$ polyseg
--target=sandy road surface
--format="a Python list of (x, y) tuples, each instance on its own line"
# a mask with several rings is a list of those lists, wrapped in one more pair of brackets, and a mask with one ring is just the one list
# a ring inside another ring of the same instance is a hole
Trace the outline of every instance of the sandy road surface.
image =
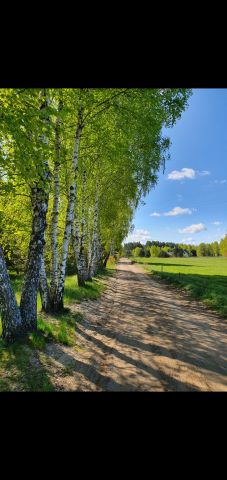
[(42, 361), (51, 373), (51, 380), (57, 390), (108, 391), (227, 391), (227, 322), (184, 295), (176, 292), (174, 288), (167, 286), (145, 273), (142, 267), (134, 265), (127, 259), (121, 259), (117, 267), (116, 275), (109, 279), (107, 289), (98, 301), (87, 301), (71, 308), (83, 312), (84, 319), (77, 323), (76, 331), (77, 347), (66, 347), (49, 344)]

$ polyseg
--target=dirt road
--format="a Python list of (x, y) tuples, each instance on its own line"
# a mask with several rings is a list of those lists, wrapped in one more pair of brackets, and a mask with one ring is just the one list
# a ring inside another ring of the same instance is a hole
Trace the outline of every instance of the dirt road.
[(190, 299), (185, 294), (177, 293), (175, 289), (166, 285), (146, 274), (142, 268), (131, 264), (128, 259), (121, 259), (118, 265), (116, 275), (109, 279), (107, 289), (98, 301), (89, 301), (73, 308), (83, 313), (84, 318), (76, 327), (77, 347), (64, 347), (52, 344), (48, 345), (44, 361), (48, 366), (48, 372), (52, 371), (51, 379), (57, 390), (112, 391), (227, 391), (227, 322)]

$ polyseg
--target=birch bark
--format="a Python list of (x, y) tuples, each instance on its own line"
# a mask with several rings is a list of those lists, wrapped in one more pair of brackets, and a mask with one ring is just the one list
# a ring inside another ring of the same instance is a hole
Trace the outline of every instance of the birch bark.
[(97, 266), (97, 258), (98, 254), (97, 250), (98, 244), (98, 223), (99, 209), (98, 198), (98, 194), (96, 194), (96, 197), (94, 211), (94, 225), (93, 232), (92, 249), (92, 253), (91, 260), (90, 269), (89, 273), (92, 278), (95, 275)]
[[(30, 239), (26, 269), (22, 291), (20, 306), (20, 308), (23, 325), (26, 331), (37, 329), (37, 298), (42, 257), (45, 240), (46, 217), (48, 206), (50, 173), (48, 164), (43, 158), (42, 166), (43, 168), (43, 172), (40, 176), (40, 181), (42, 182), (42, 186), (35, 185), (31, 190), (32, 216), (32, 229)], [(42, 93), (44, 100), (41, 106), (41, 110), (45, 109), (49, 104), (49, 101), (44, 90)], [(49, 143), (45, 134), (40, 137), (40, 142), (45, 143)], [(44, 118), (44, 122), (48, 124), (49, 120)]]
[[(51, 267), (50, 290), (50, 297), (51, 303), (55, 304), (55, 298), (57, 293), (58, 285), (58, 225), (59, 211), (60, 189), (60, 178), (59, 180), (60, 167), (61, 145), (60, 133), (61, 121), (59, 115), (56, 122), (55, 133), (55, 154), (54, 177), (54, 191), (53, 206), (51, 218)], [(63, 103), (60, 99), (58, 107), (58, 112), (60, 113), (63, 107)]]
[(78, 285), (80, 286), (84, 286), (85, 282), (88, 278), (88, 274), (85, 256), (85, 228), (86, 224), (85, 213), (85, 200), (86, 178), (86, 173), (84, 170), (82, 177), (82, 197), (81, 220), (81, 235), (79, 245), (75, 245), (75, 254), (77, 259), (78, 281)]
[(1, 247), (0, 248), (0, 303), (2, 326), (2, 336), (6, 341), (11, 342), (17, 337), (23, 334), (23, 327), (19, 308), (18, 307), (7, 270), (3, 254)]
[(88, 275), (87, 280), (92, 280), (91, 274), (91, 270), (92, 252), (92, 237), (90, 227), (90, 225), (88, 225), (87, 238), (88, 236), (87, 251), (87, 267)]
[(42, 309), (43, 311), (48, 312), (51, 310), (50, 298), (50, 294), (47, 279), (45, 265), (44, 255), (42, 255), (41, 260), (40, 274), (39, 285), (40, 297), (41, 295)]
[(68, 251), (69, 244), (71, 236), (73, 223), (74, 219), (74, 212), (76, 196), (76, 181), (78, 165), (79, 149), (81, 135), (82, 129), (82, 116), (81, 111), (78, 116), (78, 123), (76, 131), (74, 148), (74, 152), (72, 166), (74, 176), (73, 181), (70, 187), (69, 200), (67, 209), (65, 227), (62, 248), (61, 262), (59, 267), (58, 286), (56, 298), (55, 305), (54, 307), (56, 311), (61, 309), (65, 306), (63, 304), (64, 286), (65, 282), (66, 266)]
[(80, 251), (80, 237), (79, 224), (79, 220), (78, 215), (74, 223), (73, 224), (72, 230), (73, 244), (76, 260), (77, 265), (78, 263)]
[(42, 257), (43, 255), (43, 249), (45, 241), (44, 239), (46, 224), (46, 216), (48, 205), (48, 193), (43, 190), (42, 188), (34, 187), (31, 192), (32, 208), (32, 214), (33, 220), (32, 225), (32, 229), (29, 246), (27, 263), (26, 268), (26, 272), (23, 285), (20, 306), (21, 313), (23, 324), (26, 330), (35, 330), (37, 326), (37, 297)]

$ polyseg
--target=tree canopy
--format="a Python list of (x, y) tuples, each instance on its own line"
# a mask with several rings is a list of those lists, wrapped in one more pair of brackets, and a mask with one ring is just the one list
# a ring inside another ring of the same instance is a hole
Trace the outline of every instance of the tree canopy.
[[(191, 93), (190, 89), (156, 89), (134, 88), (106, 89), (86, 88), (72, 89), (68, 88), (56, 89), (51, 88), (31, 89), (12, 88), (0, 90), (0, 243), (4, 276), (0, 288), (4, 288), (3, 282), (9, 282), (5, 273), (4, 261), (9, 268), (24, 272), (24, 283), (20, 307), (16, 313), (21, 316), (22, 332), (36, 327), (36, 303), (38, 288), (41, 292), (44, 309), (59, 309), (63, 307), (65, 275), (69, 266), (73, 263), (81, 285), (95, 274), (106, 261), (109, 255), (119, 250), (132, 225), (133, 214), (140, 201), (156, 183), (159, 170), (164, 168), (169, 156), (169, 139), (163, 135), (163, 127), (173, 126), (187, 106), (187, 102)], [(5, 306), (6, 296), (0, 296), (5, 325), (11, 321), (10, 305)], [(13, 330), (5, 329), (6, 336), (15, 336), (15, 323)]]

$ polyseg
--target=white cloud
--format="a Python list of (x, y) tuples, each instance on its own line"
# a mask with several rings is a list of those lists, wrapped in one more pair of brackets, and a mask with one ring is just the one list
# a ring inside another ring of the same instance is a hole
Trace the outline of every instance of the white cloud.
[(182, 243), (191, 244), (195, 244), (195, 242), (193, 238), (192, 237), (189, 237), (182, 239)]
[(225, 184), (227, 181), (226, 179), (220, 180), (220, 181), (216, 179), (215, 181), (214, 179), (214, 183), (217, 184)]
[(180, 215), (189, 214), (191, 215), (193, 211), (195, 211), (198, 209), (192, 208), (193, 209), (187, 208), (183, 208), (178, 206), (176, 207), (175, 207), (171, 210), (167, 212), (162, 213), (154, 212), (150, 214), (150, 216), (155, 217), (159, 217), (163, 215), (166, 216), (176, 216)]
[(155, 217), (160, 217), (160, 213), (154, 212), (150, 214), (150, 216)]
[(149, 231), (148, 230), (140, 229), (136, 229), (133, 233), (129, 234), (127, 238), (125, 239), (124, 243), (133, 242), (137, 242), (146, 243), (146, 241), (151, 239), (151, 235)]
[(198, 224), (194, 224), (190, 226), (186, 227), (183, 229), (179, 229), (179, 233), (192, 233), (192, 234), (201, 232), (202, 231), (207, 230), (204, 224), (200, 223)]
[(196, 171), (197, 175), (201, 176), (205, 176), (210, 175), (210, 171), (204, 170), (205, 171), (200, 171), (202, 172), (198, 171), (197, 172)]
[(216, 225), (217, 225), (217, 226), (222, 224), (222, 222), (218, 221), (213, 221), (215, 222), (211, 222), (211, 224)]
[(175, 171), (170, 172), (170, 174), (168, 174), (168, 179), (175, 180), (181, 180), (185, 178), (187, 178), (191, 179), (195, 178), (196, 173), (195, 170), (188, 168), (182, 168), (181, 171), (173, 170)]
[(182, 208), (178, 206), (176, 207), (175, 207), (171, 210), (168, 212), (164, 213), (165, 216), (176, 216), (184, 214), (192, 214), (192, 210), (188, 208)]
[(186, 178), (187, 179), (194, 179), (198, 176), (203, 176), (210, 175), (210, 171), (205, 170), (203, 171), (195, 171), (194, 169), (188, 168), (182, 168), (180, 171), (176, 170), (173, 171), (168, 174), (168, 179), (173, 180), (181, 180)]

